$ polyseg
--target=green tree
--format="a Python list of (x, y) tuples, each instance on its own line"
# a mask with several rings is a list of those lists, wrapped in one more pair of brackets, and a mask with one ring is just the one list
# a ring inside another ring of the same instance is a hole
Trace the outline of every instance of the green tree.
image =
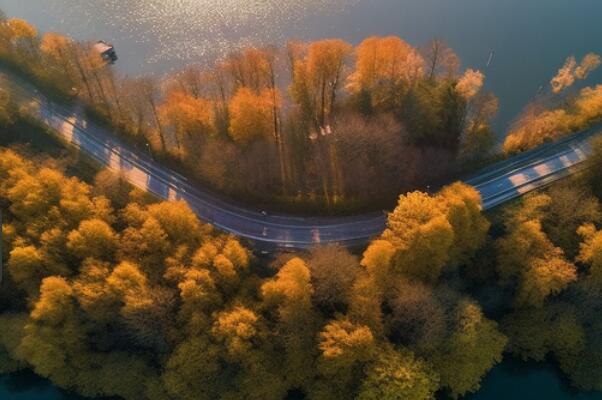
[(16, 353), (24, 333), (24, 328), (27, 323), (29, 318), (27, 314), (21, 314), (3, 313), (0, 317), (0, 373), (6, 374), (20, 370), (27, 367), (25, 360), (18, 358)]
[(498, 240), (498, 271), (503, 280), (516, 280), (518, 287), (515, 302), (516, 306), (531, 306), (538, 307), (542, 306), (545, 299), (564, 290), (569, 284), (577, 279), (576, 267), (565, 259), (562, 250), (554, 246), (543, 231), (540, 221), (536, 219), (528, 219), (532, 216), (536, 217), (542, 204), (547, 204), (547, 198), (536, 197), (527, 201), (525, 206), (514, 215), (507, 223), (508, 234)]
[(14, 124), (16, 117), (17, 113), (17, 109), (10, 92), (8, 89), (4, 88), (4, 82), (0, 81), (0, 100), (0, 124), (4, 127), (8, 127)]
[(602, 137), (594, 137), (590, 143), (592, 151), (586, 162), (587, 165), (586, 172), (587, 181), (593, 193), (598, 199), (602, 199)]
[(220, 312), (211, 329), (212, 337), (225, 348), (222, 352), (225, 362), (237, 369), (236, 375), (232, 380), (232, 388), (226, 397), (238, 398), (243, 397), (251, 399), (280, 399), (286, 395), (287, 388), (282, 377), (279, 373), (279, 358), (270, 344), (270, 336), (264, 321), (251, 309), (242, 306), (238, 306), (232, 309)]
[(602, 219), (602, 211), (598, 200), (582, 185), (568, 184), (561, 183), (550, 188), (548, 194), (551, 200), (542, 219), (542, 227), (553, 243), (563, 249), (568, 258), (573, 259), (579, 251), (580, 236), (577, 233), (578, 228), (584, 224), (589, 223), (599, 223)]
[(516, 311), (503, 318), (501, 323), (502, 329), (509, 339), (509, 351), (525, 360), (530, 359), (537, 361), (544, 361), (548, 355), (553, 355), (560, 363), (562, 369), (570, 373), (575, 366), (575, 360), (588, 353), (586, 345), (584, 328), (575, 315), (575, 309), (563, 304), (536, 309), (524, 309)]
[(584, 240), (580, 248), (580, 252), (577, 260), (589, 265), (588, 277), (590, 282), (594, 284), (597, 287), (602, 287), (602, 231), (598, 231), (593, 224), (587, 224), (579, 228), (578, 232)]
[(319, 346), (321, 353), (318, 359), (317, 369), (320, 375), (311, 390), (312, 398), (323, 399), (348, 399), (351, 393), (356, 393), (363, 376), (363, 370), (374, 357), (376, 349), (375, 341), (370, 329), (366, 326), (354, 324), (346, 319), (332, 321), (327, 324), (319, 335)]
[(316, 313), (313, 309), (311, 300), (314, 290), (311, 284), (310, 271), (304, 261), (298, 258), (294, 258), (281, 268), (274, 278), (270, 279), (261, 286), (261, 293), (265, 307), (275, 312), (274, 317), (276, 321), (279, 340), (283, 341), (285, 353), (285, 373), (289, 387), (303, 387), (309, 384), (314, 356), (314, 339), (318, 322)]
[(207, 337), (201, 336), (196, 336), (188, 339), (178, 345), (166, 363), (165, 370), (162, 378), (169, 395), (183, 400), (209, 400), (217, 398), (224, 392), (223, 378), (219, 361), (219, 348), (211, 343)]
[(426, 400), (435, 398), (435, 394), (439, 388), (439, 377), (425, 362), (415, 357), (410, 351), (403, 349), (395, 349), (387, 347), (379, 351), (375, 361), (367, 370), (367, 376), (363, 382), (358, 396), (358, 400), (403, 400), (407, 399)]
[(449, 390), (452, 396), (456, 398), (479, 389), (482, 377), (497, 363), (501, 362), (503, 353), (508, 339), (499, 331), (496, 323), (485, 318), (478, 306), (471, 301), (461, 301), (458, 305), (456, 312), (453, 330), (451, 334), (445, 341), (442, 347), (433, 354), (434, 364), (441, 378), (441, 385)]
[(459, 148), (466, 112), (466, 99), (455, 90), (455, 83), (450, 80), (421, 80), (411, 88), (404, 100), (398, 112), (401, 118), (407, 125), (412, 143), (423, 146), (443, 147), (453, 151)]

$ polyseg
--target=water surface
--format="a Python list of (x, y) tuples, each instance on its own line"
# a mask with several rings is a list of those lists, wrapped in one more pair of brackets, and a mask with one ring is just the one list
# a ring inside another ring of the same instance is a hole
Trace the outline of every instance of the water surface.
[[(45, 31), (57, 31), (84, 39), (112, 41), (116, 46), (120, 57), (118, 68), (131, 75), (149, 72), (160, 73), (169, 71), (191, 62), (207, 63), (237, 47), (246, 44), (281, 44), (292, 38), (308, 40), (330, 37), (340, 37), (355, 44), (370, 35), (399, 35), (415, 45), (422, 45), (435, 36), (444, 39), (458, 52), (465, 65), (485, 69), (488, 77), (487, 86), (501, 98), (501, 108), (496, 127), (502, 131), (517, 113), (531, 100), (540, 87), (548, 82), (569, 55), (581, 56), (590, 51), (602, 53), (602, 24), (598, 21), (602, 11), (602, 1), (596, 0), (303, 0), (9, 0), (0, 0), (0, 7), (9, 15), (28, 19)], [(491, 49), (495, 49), (496, 55), (490, 69), (485, 66)], [(588, 82), (602, 81), (602, 72), (596, 72)]]
[(571, 388), (558, 369), (550, 363), (537, 363), (531, 362), (525, 363), (518, 360), (509, 359), (493, 369), (484, 379), (481, 384), (481, 390), (474, 395), (466, 397), (466, 400), (532, 400), (536, 399), (555, 400), (602, 400), (602, 392), (578, 392)]
[(16, 373), (4, 375), (0, 375), (0, 399), (5, 400), (87, 400), (84, 398), (62, 390), (55, 387), (48, 381), (37, 376), (30, 371), (24, 371)]

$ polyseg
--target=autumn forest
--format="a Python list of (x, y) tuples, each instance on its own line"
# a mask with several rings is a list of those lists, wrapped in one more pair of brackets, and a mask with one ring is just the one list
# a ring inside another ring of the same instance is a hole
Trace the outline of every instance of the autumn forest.
[(593, 139), (587, 165), (579, 174), (486, 212), (479, 191), (463, 182), (448, 183), (487, 164), (599, 124), (602, 116), (602, 86), (575, 87), (602, 63), (598, 54), (569, 57), (545, 90), (516, 119), (501, 146), (491, 126), (499, 105), (495, 95), (487, 91), (484, 72), (462, 67), (459, 57), (440, 39), (416, 47), (397, 37), (369, 37), (355, 46), (338, 39), (287, 43), (280, 47), (245, 47), (210, 66), (193, 65), (163, 77), (123, 77), (98, 57), (91, 44), (53, 33), (41, 34), (25, 20), (2, 18), (0, 25), (0, 66), (22, 76), (56, 101), (83, 103), (90, 118), (109, 127), (127, 144), (225, 196), (288, 211), (330, 214), (389, 209), (385, 231), (365, 246), (318, 245), (308, 250), (258, 254), (251, 244), (201, 221), (185, 201), (163, 201), (130, 185), (126, 179), (53, 141), (54, 153), (20, 139), (24, 130), (45, 137), (44, 128), (31, 118), (8, 89), (0, 90), (0, 202), (4, 267), (0, 287), (0, 373), (29, 369), (60, 387), (91, 397), (114, 396), (128, 400), (297, 399), (334, 400), (384, 400), (460, 398), (479, 390), (483, 377), (506, 357), (550, 362), (559, 367), (572, 386), (580, 390), (602, 390), (602, 321), (598, 315), (602, 305), (602, 139)]

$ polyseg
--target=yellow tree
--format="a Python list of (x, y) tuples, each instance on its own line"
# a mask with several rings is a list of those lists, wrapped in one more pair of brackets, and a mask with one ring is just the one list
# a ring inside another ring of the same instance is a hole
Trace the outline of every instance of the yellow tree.
[(226, 58), (218, 70), (225, 70), (233, 79), (234, 97), (241, 88), (249, 89), (265, 101), (270, 94), (271, 98), (268, 102), (271, 106), (272, 133), (278, 148), (280, 167), (280, 176), (284, 194), (288, 188), (289, 164), (285, 152), (285, 144), (280, 119), (280, 94), (276, 84), (277, 78), (276, 73), (277, 51), (273, 48), (262, 48), (249, 47), (231, 54)]
[(17, 357), (16, 351), (24, 334), (24, 328), (29, 319), (27, 313), (12, 313), (7, 312), (0, 314), (0, 349), (2, 349), (0, 359), (0, 372), (7, 373), (16, 372), (26, 367), (25, 361)]
[(556, 76), (551, 81), (552, 91), (556, 94), (560, 93), (573, 85), (578, 80), (586, 79), (590, 73), (599, 67), (602, 61), (600, 56), (594, 53), (587, 53), (579, 64), (574, 56), (568, 57), (562, 68), (558, 72)]
[(396, 250), (394, 246), (390, 241), (384, 240), (374, 240), (369, 246), (363, 254), (361, 265), (366, 269), (370, 276), (374, 279), (376, 284), (383, 290), (390, 284), (389, 280), (392, 264)]
[(232, 310), (221, 312), (218, 316), (212, 328), (212, 335), (221, 343), (223, 343), (226, 349), (226, 357), (233, 362), (244, 362), (246, 357), (250, 356), (251, 351), (256, 345), (257, 341), (263, 339), (258, 336), (264, 333), (259, 326), (259, 318), (253, 311), (243, 307), (237, 307)]
[(245, 49), (232, 53), (223, 61), (222, 66), (232, 77), (234, 81), (234, 87), (238, 88), (242, 87), (251, 89), (257, 93), (266, 88), (275, 88), (275, 51), (272, 49), (261, 49), (253, 47), (246, 47)]
[(475, 97), (481, 90), (483, 86), (485, 77), (484, 74), (479, 71), (476, 71), (472, 69), (468, 69), (460, 78), (457, 83), (455, 87), (456, 91), (467, 101)]
[(43, 280), (40, 290), (40, 295), (30, 315), (30, 321), (25, 327), (25, 333), (18, 350), (18, 355), (28, 361), (39, 375), (49, 378), (55, 383), (64, 387), (74, 387), (76, 383), (76, 371), (85, 364), (86, 354), (84, 345), (85, 335), (76, 312), (76, 306), (72, 298), (73, 290), (70, 285), (64, 278), (56, 277), (49, 277)]
[[(444, 268), (448, 263), (459, 264), (467, 262), (484, 243), (489, 227), (488, 221), (482, 216), (480, 195), (475, 189), (461, 183), (457, 183), (444, 188), (437, 194), (432, 196), (426, 193), (415, 192), (400, 196), (397, 207), (388, 217), (387, 228), (381, 237), (395, 249), (390, 269), (379, 267), (382, 272), (374, 273), (380, 282), (388, 282), (387, 274), (391, 273), (400, 274), (429, 283), (436, 283)], [(372, 253), (370, 247), (365, 255), (363, 266), (371, 258), (383, 260), (389, 251)], [(383, 245), (377, 244), (378, 248), (384, 249)]]
[(602, 287), (602, 231), (598, 231), (593, 224), (587, 224), (579, 228), (578, 233), (583, 238), (583, 242), (580, 247), (580, 252), (578, 257), (578, 261), (585, 263), (590, 266), (588, 271), (589, 279), (593, 284), (599, 287)]
[(394, 349), (388, 346), (379, 351), (374, 362), (367, 368), (366, 377), (362, 383), (357, 400), (403, 400), (407, 399), (424, 400), (433, 399), (439, 387), (439, 378), (436, 373), (426, 362), (418, 358), (410, 351), (406, 349)]
[(272, 348), (268, 330), (260, 316), (250, 309), (242, 306), (237, 306), (230, 310), (226, 310), (219, 313), (211, 330), (212, 336), (224, 349), (222, 354), (226, 362), (235, 367), (238, 371), (233, 380), (234, 388), (231, 395), (233, 398), (244, 397), (251, 399), (274, 399), (281, 398), (286, 395), (287, 388), (282, 378), (278, 372), (280, 368), (277, 364), (279, 358)]
[(352, 52), (352, 46), (340, 39), (328, 39), (310, 43), (302, 48), (296, 46), (296, 51), (292, 52), (293, 81), (290, 90), (293, 98), (298, 105), (307, 113), (306, 117), (315, 124), (316, 130), (331, 123), (330, 118), (335, 109), (338, 91), (342, 82), (345, 64)]
[(26, 21), (21, 19), (14, 18), (8, 20), (7, 24), (14, 46), (16, 46), (17, 51), (23, 51), (26, 57), (30, 57), (34, 55), (36, 51), (36, 41), (38, 37), (38, 33), (37, 29)]
[(533, 107), (527, 109), (514, 125), (507, 135), (503, 147), (505, 152), (509, 154), (520, 152), (538, 146), (548, 140), (555, 140), (560, 136), (570, 132), (571, 118), (565, 109), (547, 110), (538, 110)]
[(149, 217), (140, 228), (132, 227), (128, 227), (123, 231), (118, 244), (118, 256), (120, 260), (138, 262), (145, 271), (151, 277), (158, 278), (164, 274), (165, 258), (169, 255), (171, 248), (167, 235), (159, 223), (155, 218)]
[(597, 85), (594, 87), (590, 87), (582, 89), (575, 101), (575, 107), (576, 109), (573, 116), (572, 125), (575, 129), (581, 129), (588, 126), (598, 120), (599, 120), (602, 115), (602, 85)]
[(163, 202), (151, 205), (146, 209), (147, 215), (142, 215), (152, 217), (158, 221), (161, 227), (168, 237), (173, 246), (186, 245), (192, 249), (197, 246), (200, 240), (210, 233), (212, 228), (208, 225), (202, 225), (194, 213), (185, 201), (179, 201), (175, 202)]
[(351, 290), (349, 301), (349, 308), (347, 314), (350, 320), (355, 323), (362, 324), (370, 328), (371, 332), (376, 336), (381, 336), (384, 331), (382, 306), (383, 296), (383, 292), (373, 277), (368, 274), (362, 274), (355, 282)]
[(496, 115), (499, 106), (499, 102), (496, 96), (489, 92), (478, 94), (468, 102), (468, 111), (465, 119), (464, 130), (465, 130), (460, 149), (460, 157), (465, 162), (472, 162), (484, 160), (490, 155), (497, 142), (495, 134), (490, 125), (491, 119)]
[(447, 212), (447, 217), (454, 231), (454, 241), (451, 250), (450, 258), (454, 262), (460, 264), (468, 262), (480, 248), (484, 245), (490, 225), (486, 218), (483, 216), (481, 208), (481, 198), (479, 192), (474, 188), (461, 183), (456, 183), (442, 189), (439, 195), (446, 204)]
[(206, 241), (194, 254), (191, 261), (192, 266), (196, 268), (209, 270), (213, 279), (220, 289), (227, 295), (233, 294), (240, 284), (249, 268), (250, 258), (248, 251), (241, 246), (239, 242), (233, 239), (223, 240), (222, 238), (210, 241)]
[(356, 49), (356, 64), (354, 73), (350, 77), (350, 88), (357, 93), (364, 91), (370, 94), (373, 106), (379, 106), (391, 100), (392, 91), (398, 94), (395, 89), (402, 85), (411, 86), (415, 80), (424, 74), (425, 63), (418, 51), (400, 38), (395, 36), (387, 37), (371, 37), (363, 41)]
[(108, 224), (102, 220), (95, 219), (83, 221), (80, 225), (78, 229), (71, 232), (68, 236), (67, 249), (76, 257), (83, 259), (89, 257), (97, 259), (110, 261), (116, 249), (118, 241), (118, 236)]
[(42, 279), (50, 275), (49, 271), (46, 270), (42, 253), (35, 246), (17, 246), (12, 249), (9, 256), (7, 266), (8, 272), (18, 287), (26, 291), (29, 295), (34, 296), (37, 292)]
[(51, 69), (53, 69), (52, 73), (60, 72), (65, 80), (66, 79), (68, 83), (74, 82), (74, 77), (77, 73), (74, 68), (73, 61), (73, 47), (74, 45), (71, 39), (65, 36), (55, 33), (46, 33), (42, 38), (40, 46), (40, 49)]
[(64, 278), (50, 277), (44, 280), (41, 286), (40, 295), (35, 303), (28, 322), (24, 330), (24, 336), (17, 351), (17, 355), (28, 362), (37, 373), (50, 379), (58, 386), (71, 388), (87, 396), (118, 396), (124, 398), (135, 398), (141, 395), (146, 398), (150, 398), (147, 390), (150, 382), (156, 380), (156, 374), (141, 358), (119, 352), (94, 352), (90, 343), (89, 329), (92, 325), (76, 304), (73, 287)]
[[(239, 145), (245, 146), (257, 140), (271, 138), (273, 134), (273, 124), (274, 100), (271, 91), (264, 90), (258, 94), (253, 93), (250, 89), (240, 88), (236, 93), (231, 100), (229, 106), (230, 124), (228, 132), (232, 139)], [(275, 107), (279, 107), (278, 102)]]
[[(163, 104), (159, 107), (158, 112), (164, 124), (174, 126), (176, 133), (176, 141), (179, 151), (183, 151), (190, 146), (199, 146), (208, 137), (213, 136), (216, 132), (215, 126), (214, 109), (213, 105), (210, 101), (190, 95), (180, 91), (170, 92)], [(184, 142), (187, 146), (183, 147)]]
[(437, 281), (445, 265), (450, 259), (450, 250), (454, 241), (454, 233), (453, 228), (447, 218), (445, 204), (438, 197), (432, 197), (425, 193), (414, 192), (400, 197), (397, 207), (389, 216), (386, 230), (383, 234), (383, 238), (388, 241), (395, 247), (396, 251), (393, 264), (394, 272), (425, 281), (433, 283)]
[(517, 210), (507, 218), (506, 225), (508, 233), (498, 240), (498, 271), (503, 280), (517, 281), (518, 287), (515, 302), (516, 307), (541, 307), (549, 296), (559, 293), (578, 278), (575, 265), (566, 260), (562, 250), (554, 245), (543, 231), (539, 217), (542, 207), (549, 203), (549, 199), (544, 194), (527, 199), (523, 207)]
[(179, 344), (170, 355), (166, 363), (164, 373), (162, 377), (166, 390), (171, 397), (186, 400), (210, 400), (218, 398), (226, 391), (219, 358), (219, 347), (211, 343), (207, 336), (192, 336)]
[(321, 353), (318, 359), (318, 369), (320, 376), (312, 388), (312, 398), (321, 399), (348, 399), (351, 393), (355, 393), (363, 376), (363, 370), (374, 357), (376, 352), (375, 340), (369, 328), (365, 326), (351, 323), (348, 319), (334, 320), (326, 325), (319, 335), (319, 348)]
[(317, 324), (317, 316), (312, 306), (311, 299), (313, 292), (310, 277), (310, 271), (302, 259), (294, 258), (282, 267), (275, 277), (264, 283), (261, 287), (261, 293), (265, 306), (273, 312), (276, 320), (280, 338), (283, 342), (285, 350), (285, 373), (289, 387), (304, 387), (309, 383), (314, 355), (313, 353), (315, 329)]

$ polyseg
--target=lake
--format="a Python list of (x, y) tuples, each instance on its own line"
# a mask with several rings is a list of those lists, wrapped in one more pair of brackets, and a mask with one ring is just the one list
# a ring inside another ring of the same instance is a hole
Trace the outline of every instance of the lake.
[[(569, 388), (557, 369), (549, 364), (524, 363), (516, 360), (508, 360), (492, 370), (488, 376), (483, 380), (481, 390), (476, 394), (466, 397), (465, 400), (531, 400), (535, 399), (556, 400), (602, 400), (602, 393), (578, 393)], [(54, 387), (46, 380), (40, 378), (29, 372), (21, 372), (15, 374), (0, 376), (0, 399), (5, 400), (86, 400), (85, 398), (63, 391)]]
[(514, 359), (508, 359), (494, 369), (481, 381), (481, 390), (474, 395), (468, 396), (464, 400), (532, 400), (536, 399), (555, 400), (602, 400), (602, 393), (598, 392), (583, 393), (573, 390), (557, 368), (549, 363), (524, 362)]
[[(43, 31), (57, 31), (83, 39), (111, 41), (119, 53), (118, 69), (130, 75), (167, 72), (192, 62), (207, 63), (243, 44), (282, 44), (288, 39), (312, 40), (327, 37), (339, 37), (356, 44), (369, 35), (398, 35), (415, 45), (420, 45), (435, 37), (443, 38), (460, 56), (464, 65), (484, 70), (487, 75), (487, 87), (500, 97), (500, 114), (494, 126), (502, 133), (511, 121), (534, 96), (542, 85), (546, 85), (569, 55), (581, 56), (590, 51), (602, 53), (602, 25), (598, 22), (602, 11), (602, 2), (598, 0), (304, 0), (93, 0), (0, 0), (0, 6), (9, 16), (25, 18), (33, 22)], [(592, 75), (588, 83), (602, 82), (602, 71)], [(491, 49), (496, 52), (491, 68), (485, 68)]]
[[(369, 35), (398, 35), (415, 45), (420, 45), (435, 37), (443, 38), (460, 55), (464, 66), (482, 69), (487, 75), (487, 88), (500, 97), (500, 112), (495, 126), (500, 133), (533, 97), (542, 85), (546, 85), (567, 57), (573, 55), (580, 57), (591, 51), (602, 54), (602, 0), (261, 0), (0, 0), (0, 7), (8, 16), (24, 18), (34, 23), (43, 31), (55, 31), (82, 39), (110, 41), (115, 45), (120, 58), (116, 67), (128, 75), (169, 72), (188, 63), (209, 63), (233, 49), (244, 44), (282, 44), (288, 39), (310, 40), (328, 37), (339, 37), (356, 44)], [(602, 399), (600, 393), (578, 394), (569, 390), (556, 369), (546, 366), (506, 361), (491, 372), (483, 382), (482, 390), (469, 400), (534, 399), (563, 400), (568, 399), (587, 400)], [(27, 373), (0, 377), (0, 399), (21, 400), (73, 400), (78, 398), (56, 389), (47, 382)], [(602, 71), (596, 71), (585, 84), (602, 82)], [(492, 65), (487, 69), (486, 64), (492, 48), (496, 51)]]
[(68, 393), (53, 386), (46, 380), (40, 378), (29, 371), (22, 372), (6, 375), (0, 375), (0, 399), (5, 400), (86, 400), (82, 397)]

